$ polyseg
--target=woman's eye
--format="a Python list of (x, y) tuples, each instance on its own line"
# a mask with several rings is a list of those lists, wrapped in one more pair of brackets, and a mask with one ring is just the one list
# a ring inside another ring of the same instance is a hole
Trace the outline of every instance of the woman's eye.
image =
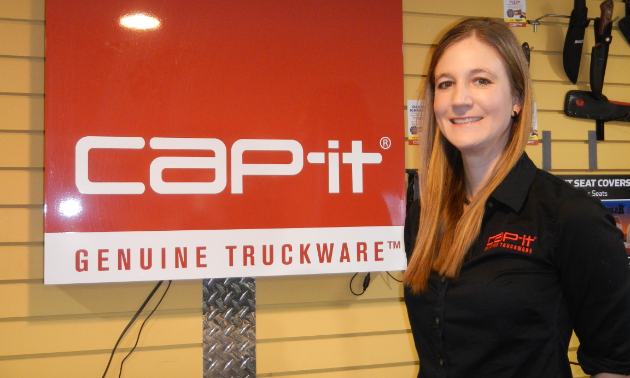
[(477, 78), (476, 80), (475, 78), (475, 83), (478, 84), (482, 85), (486, 85), (490, 84), (490, 80), (483, 78)]
[(439, 83), (437, 87), (440, 89), (443, 89), (451, 87), (453, 84), (452, 82), (447, 81)]

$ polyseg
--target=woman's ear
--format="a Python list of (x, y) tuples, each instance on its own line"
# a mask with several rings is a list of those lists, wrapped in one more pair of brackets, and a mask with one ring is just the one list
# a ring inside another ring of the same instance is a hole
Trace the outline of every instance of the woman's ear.
[(514, 114), (519, 115), (522, 109), (522, 105), (516, 100), (518, 99), (514, 99), (513, 103), (512, 112), (513, 116)]

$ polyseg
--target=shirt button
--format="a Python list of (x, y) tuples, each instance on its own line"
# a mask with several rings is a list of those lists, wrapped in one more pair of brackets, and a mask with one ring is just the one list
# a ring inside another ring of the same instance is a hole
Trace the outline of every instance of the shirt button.
[(493, 206), (493, 202), (492, 201), (488, 201), (487, 203), (487, 207), (490, 208), (494, 207)]
[(440, 359), (439, 362), (440, 366), (443, 366), (444, 364), (444, 363), (443, 359)]
[(440, 280), (441, 280), (442, 283), (444, 283), (446, 279), (447, 278), (443, 275), (442, 275)]
[(440, 320), (439, 317), (436, 317), (435, 321), (437, 322), (435, 323), (439, 325), (440, 324)]

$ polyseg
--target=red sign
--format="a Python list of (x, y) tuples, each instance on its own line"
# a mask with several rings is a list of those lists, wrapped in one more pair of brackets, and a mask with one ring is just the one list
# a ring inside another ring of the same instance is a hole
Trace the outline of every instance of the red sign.
[(402, 11), (400, 1), (196, 1), (158, 2), (130, 0), (99, 2), (49, 0), (46, 4), (46, 65), (45, 282), (50, 284), (346, 272), (405, 269), (401, 245), (404, 208), (404, 160), (402, 34)]

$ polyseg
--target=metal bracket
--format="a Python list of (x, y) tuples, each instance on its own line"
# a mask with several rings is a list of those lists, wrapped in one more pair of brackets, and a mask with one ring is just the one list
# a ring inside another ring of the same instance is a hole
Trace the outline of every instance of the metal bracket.
[[(540, 25), (540, 20), (548, 17), (559, 18), (570, 18), (570, 16), (564, 15), (551, 14), (547, 14), (538, 18), (533, 21), (527, 20), (526, 22), (529, 24), (534, 26), (534, 32), (537, 32), (537, 26)], [(615, 22), (620, 18), (618, 17), (617, 17), (611, 21), (611, 23)], [(595, 19), (595, 18), (587, 18), (587, 20), (592, 21), (596, 20)]]
[(544, 18), (550, 17), (561, 18), (570, 18), (570, 16), (553, 14), (547, 14), (538, 18), (533, 21), (527, 20), (527, 23), (534, 26), (534, 32), (537, 32), (537, 26), (540, 25), (540, 20)]

